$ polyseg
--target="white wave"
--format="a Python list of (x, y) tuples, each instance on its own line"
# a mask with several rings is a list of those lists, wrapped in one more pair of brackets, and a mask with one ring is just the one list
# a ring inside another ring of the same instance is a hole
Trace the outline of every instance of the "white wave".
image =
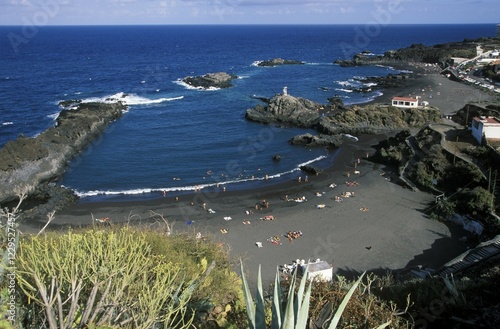
[(318, 66), (323, 65), (327, 66), (334, 65), (334, 63), (330, 63), (326, 62), (328, 63), (320, 62), (306, 62), (303, 64), (307, 65), (311, 65)]
[(377, 86), (378, 84), (374, 82), (368, 82), (370, 83), (365, 83), (363, 84), (364, 86), (369, 87)]
[(298, 168), (302, 167), (300, 166), (308, 165), (310, 164), (324, 159), (328, 157), (325, 155), (321, 155), (323, 156), (320, 156), (316, 158), (305, 162), (298, 165)]
[(206, 88), (200, 87), (196, 87), (182, 81), (182, 79), (180, 79), (173, 81), (173, 82), (187, 89), (194, 90), (212, 91), (216, 91), (221, 89), (222, 88), (212, 87)]
[(326, 158), (327, 158), (326, 154), (302, 163), (301, 163), (294, 168), (288, 171), (278, 173), (273, 175), (269, 175), (262, 177), (256, 177), (232, 180), (202, 184), (184, 186), (160, 188), (145, 188), (113, 191), (111, 190), (104, 191), (104, 190), (83, 191), (73, 190), (75, 194), (82, 198), (86, 197), (101, 196), (132, 195), (149, 194), (154, 193), (163, 194), (163, 192), (174, 192), (193, 191), (205, 189), (211, 187), (218, 187), (225, 185), (244, 183), (254, 181), (263, 181), (270, 180), (284, 176), (300, 170), (300, 166), (308, 165)]
[(167, 98), (152, 99), (140, 96), (136, 94), (128, 94), (121, 92), (110, 96), (106, 96), (101, 98), (96, 97), (84, 99), (83, 98), (82, 103), (96, 102), (105, 103), (112, 103), (121, 102), (127, 105), (142, 105), (157, 104), (169, 101), (178, 100), (183, 98), (185, 96), (182, 96)]
[(370, 102), (383, 95), (383, 92), (379, 91), (376, 91), (368, 97), (366, 97), (363, 101), (359, 102), (356, 102), (356, 104), (359, 104), (366, 103)]
[(336, 81), (334, 82), (344, 87), (359, 87), (361, 84), (362, 83), (354, 79), (348, 79), (350, 80), (340, 81)]
[(376, 64), (378, 65), (374, 65), (378, 67), (387, 68), (388, 70), (392, 70), (395, 71), (395, 68), (391, 66), (379, 64)]
[(255, 61), (250, 65), (253, 66), (260, 66), (258, 65), (264, 61)]
[(9, 125), (13, 125), (13, 122), (9, 121), (5, 122), (3, 122), (2, 125), (5, 126)]
[(47, 115), (47, 117), (51, 119), (56, 120), (59, 115), (59, 112), (55, 113)]
[(354, 91), (353, 90), (340, 88), (337, 88), (334, 90), (339, 91), (350, 93)]

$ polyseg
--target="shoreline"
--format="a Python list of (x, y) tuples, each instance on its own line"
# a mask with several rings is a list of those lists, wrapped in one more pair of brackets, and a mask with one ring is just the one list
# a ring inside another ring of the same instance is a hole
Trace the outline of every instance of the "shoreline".
[[(438, 267), (464, 251), (466, 246), (458, 240), (466, 233), (460, 228), (428, 219), (423, 212), (432, 197), (424, 192), (414, 192), (400, 185), (391, 168), (365, 160), (366, 152), (383, 137), (366, 135), (358, 142), (345, 145), (332, 167), (317, 176), (310, 176), (307, 182), (294, 180), (284, 182), (270, 189), (264, 188), (213, 193), (200, 192), (182, 196), (176, 201), (174, 196), (146, 201), (98, 203), (79, 203), (58, 213), (47, 229), (65, 232), (69, 227), (74, 228), (93, 225), (92, 218), (110, 218), (112, 223), (151, 226), (156, 221), (161, 223), (161, 218), (153, 216), (152, 212), (162, 215), (171, 223), (174, 232), (201, 233), (226, 247), (237, 271), (237, 260), (241, 258), (250, 274), (249, 283), (255, 284), (257, 267), (262, 265), (262, 273), (265, 287), (272, 283), (277, 265), (290, 264), (296, 259), (322, 259), (333, 265), (335, 274), (353, 277), (366, 270), (380, 273), (418, 266)], [(35, 233), (45, 224), (45, 220), (20, 224), (20, 231)], [(283, 236), (289, 231), (301, 231), (303, 235), (291, 243)], [(348, 191), (355, 192), (356, 196), (337, 202), (334, 197)], [(256, 210), (254, 205), (265, 200), (269, 203), (269, 207)], [(273, 236), (281, 236), (281, 244), (275, 245), (267, 240)], [(306, 202), (285, 201), (286, 195), (291, 201), (305, 196)], [(273, 221), (259, 220), (267, 215), (275, 217)], [(345, 181), (358, 182), (357, 186), (346, 186)], [(318, 209), (317, 204), (324, 204), (326, 208)], [(222, 234), (220, 228), (226, 229), (228, 233)], [(259, 248), (256, 242), (261, 242), (263, 247)], [(333, 183), (337, 184), (335, 188), (328, 187)], [(347, 170), (352, 174), (347, 177)], [(247, 210), (254, 213), (247, 215)], [(361, 173), (354, 174), (355, 169)], [(245, 225), (247, 219), (251, 224)]]
[[(206, 190), (178, 195), (178, 202), (173, 194), (148, 200), (113, 202), (80, 202), (57, 213), (48, 230), (64, 231), (71, 227), (92, 226), (92, 218), (110, 218), (112, 223), (128, 223), (150, 226), (161, 220), (150, 212), (160, 214), (173, 225), (173, 231), (197, 233), (208, 236), (228, 249), (237, 271), (237, 259), (242, 258), (250, 275), (249, 282), (255, 283), (257, 267), (261, 264), (265, 287), (273, 281), (277, 266), (290, 263), (297, 259), (322, 259), (333, 265), (336, 274), (352, 277), (366, 270), (383, 273), (387, 271), (409, 269), (419, 266), (437, 268), (464, 251), (468, 246), (459, 239), (468, 234), (462, 228), (450, 223), (437, 222), (428, 218), (425, 212), (428, 203), (434, 199), (430, 194), (412, 191), (398, 184), (392, 168), (365, 160), (366, 152), (372, 153), (372, 146), (391, 134), (359, 136), (360, 141), (344, 143), (332, 166), (318, 176), (309, 176), (308, 182), (292, 180), (253, 189), (232, 190), (228, 184), (226, 191), (212, 191)], [(463, 107), (470, 98), (479, 95), (485, 99), (493, 99), (489, 95), (470, 86), (451, 81), (436, 73), (427, 73), (407, 88), (386, 90), (374, 103), (383, 102), (395, 95), (420, 92), (435, 95), (429, 105), (439, 107), (444, 116)], [(36, 221), (21, 222), (19, 229), (25, 233), (35, 233), (46, 224), (46, 219), (42, 218)], [(303, 235), (291, 243), (283, 236), (289, 231), (301, 231)], [(336, 202), (334, 197), (349, 191), (357, 195), (353, 198), (346, 198), (341, 202)], [(264, 200), (269, 201), (269, 207), (257, 211), (254, 205)], [(267, 240), (276, 235), (282, 238), (277, 246)], [(305, 196), (306, 202), (285, 201), (285, 196), (292, 200)], [(264, 221), (259, 219), (267, 215), (275, 216), (276, 220)], [(347, 187), (345, 181), (356, 181), (360, 185)], [(347, 176), (347, 170), (352, 172), (359, 169), (360, 174)], [(354, 169), (354, 163), (359, 157), (361, 162)], [(333, 183), (337, 184), (336, 189), (328, 187)], [(325, 204), (324, 208), (318, 209), (317, 204)], [(264, 247), (258, 248), (256, 242), (261, 242)], [(228, 233), (222, 234), (220, 228), (226, 229)], [(245, 214), (246, 210), (254, 212), (250, 215)], [(216, 213), (208, 213), (210, 208)], [(247, 219), (251, 224), (243, 224)]]

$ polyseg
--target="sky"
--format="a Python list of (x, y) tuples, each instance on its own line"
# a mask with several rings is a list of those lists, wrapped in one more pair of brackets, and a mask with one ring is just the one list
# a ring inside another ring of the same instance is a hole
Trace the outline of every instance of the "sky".
[(0, 0), (0, 25), (32, 25), (38, 26), (57, 25), (118, 25), (159, 24), (383, 24), (427, 24), (500, 23), (500, 6), (498, 0)]

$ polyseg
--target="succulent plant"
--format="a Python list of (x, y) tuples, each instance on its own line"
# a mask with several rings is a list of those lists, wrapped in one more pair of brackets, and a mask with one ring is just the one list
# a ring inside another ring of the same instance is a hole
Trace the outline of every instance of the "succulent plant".
[[(271, 308), (272, 312), (271, 329), (306, 329), (309, 315), (309, 303), (313, 280), (310, 279), (306, 289), (308, 274), (308, 265), (303, 274), (296, 294), (294, 294), (295, 286), (297, 282), (297, 271), (294, 271), (289, 289), (288, 296), (285, 309), (283, 309), (281, 301), (281, 289), (278, 272), (275, 278), (274, 290)], [(257, 296), (254, 304), (244, 273), (243, 264), (240, 260), (244, 294), (245, 298), (248, 320), (250, 329), (266, 329), (265, 314), (265, 306), (263, 294), (261, 272), (261, 267), (259, 266), (257, 281)], [(360, 283), (365, 273), (363, 273), (349, 290), (330, 321), (327, 329), (336, 329), (340, 320), (341, 316), (349, 301), (352, 295)], [(388, 326), (391, 322), (390, 321), (381, 325), (376, 329), (382, 329)]]

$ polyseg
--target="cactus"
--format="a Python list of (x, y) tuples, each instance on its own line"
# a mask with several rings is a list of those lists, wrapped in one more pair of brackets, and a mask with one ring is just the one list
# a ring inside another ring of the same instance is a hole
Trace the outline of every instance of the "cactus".
[[(274, 290), (271, 308), (272, 312), (271, 329), (306, 329), (309, 312), (309, 304), (313, 281), (310, 279), (306, 290), (306, 283), (308, 275), (308, 265), (305, 270), (296, 295), (294, 295), (295, 286), (297, 282), (297, 271), (294, 271), (289, 289), (287, 303), (283, 311), (281, 300), (281, 288), (278, 272), (275, 278)], [(263, 291), (262, 287), (261, 270), (260, 265), (257, 280), (257, 294), (255, 304), (252, 298), (244, 273), (243, 264), (240, 259), (243, 287), (247, 311), (247, 316), (250, 329), (266, 329)], [(336, 311), (329, 324), (328, 329), (336, 329), (340, 320), (341, 316), (354, 292), (360, 283), (366, 272), (364, 272), (358, 279), (350, 289)], [(388, 326), (391, 322), (390, 321), (377, 327), (377, 329), (382, 329)]]

